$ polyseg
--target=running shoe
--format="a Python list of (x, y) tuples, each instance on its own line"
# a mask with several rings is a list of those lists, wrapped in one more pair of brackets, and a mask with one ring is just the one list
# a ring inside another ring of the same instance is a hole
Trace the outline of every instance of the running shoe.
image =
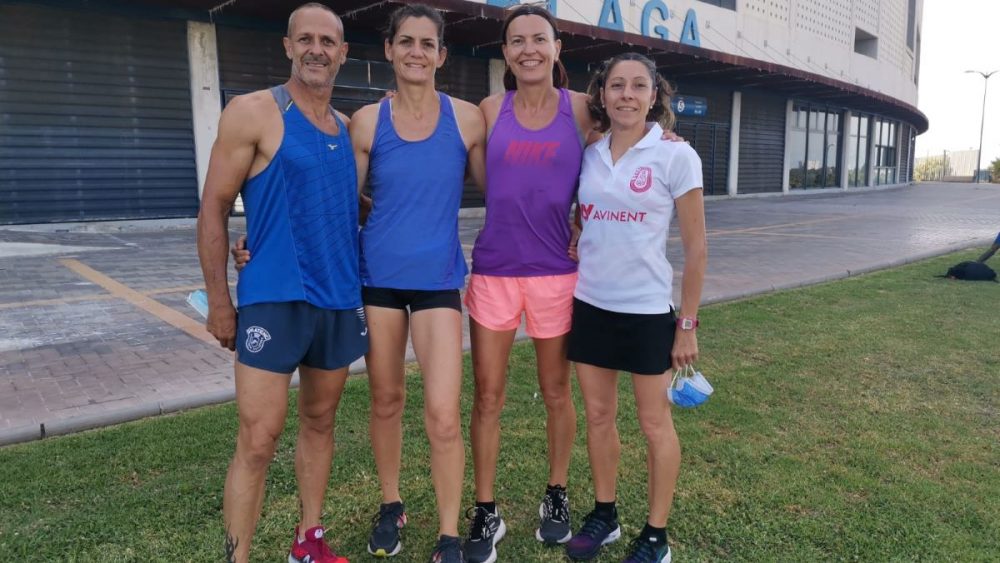
[(407, 522), (404, 505), (401, 501), (387, 504), (381, 504), (378, 512), (372, 519), (372, 529), (367, 548), (369, 553), (378, 557), (389, 557), (397, 555), (402, 549), (400, 531)]
[(460, 541), (458, 537), (442, 536), (439, 539), (434, 551), (431, 556), (430, 563), (464, 563), (464, 557)]
[(492, 512), (480, 506), (475, 506), (467, 509), (466, 516), (471, 521), (469, 534), (464, 546), (465, 555), (467, 563), (494, 563), (497, 559), (496, 545), (504, 536), (506, 532), (506, 526), (498, 511)]
[(570, 523), (569, 502), (565, 487), (556, 485), (549, 488), (546, 493), (539, 508), (540, 522), (535, 534), (537, 540), (551, 546), (566, 543), (572, 536)]
[(322, 526), (317, 526), (307, 530), (304, 535), (305, 541), (299, 542), (299, 529), (296, 527), (294, 540), (288, 558), (288, 563), (349, 563), (347, 558), (338, 556), (329, 548), (324, 539), (324, 530)]
[(624, 559), (623, 563), (671, 563), (671, 551), (666, 541), (661, 541), (654, 537), (643, 537), (640, 535), (632, 540), (629, 545), (628, 556)]
[(592, 511), (585, 518), (584, 523), (579, 532), (566, 543), (566, 553), (569, 558), (575, 560), (589, 560), (595, 558), (603, 546), (618, 540), (622, 534), (615, 515), (610, 520), (598, 516), (596, 512)]

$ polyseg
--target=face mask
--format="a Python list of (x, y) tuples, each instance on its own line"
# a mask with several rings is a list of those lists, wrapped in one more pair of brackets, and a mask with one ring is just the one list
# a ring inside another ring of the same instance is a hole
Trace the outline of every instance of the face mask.
[(208, 307), (207, 294), (205, 290), (199, 289), (189, 294), (187, 301), (201, 316), (207, 318), (208, 314)]
[(668, 398), (672, 404), (684, 408), (694, 408), (707, 401), (714, 390), (712, 386), (700, 372), (694, 370), (693, 366), (689, 365), (683, 370), (675, 371), (671, 385), (667, 392)]

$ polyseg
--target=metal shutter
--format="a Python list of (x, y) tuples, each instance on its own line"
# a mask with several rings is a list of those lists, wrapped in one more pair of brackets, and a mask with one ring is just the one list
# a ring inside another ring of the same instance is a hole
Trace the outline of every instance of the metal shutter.
[(185, 22), (181, 21), (146, 21), (90, 12), (21, 5), (0, 5), (0, 223), (193, 216), (199, 208), (194, 154)]
[(726, 195), (727, 189), (732, 103), (732, 90), (728, 90), (709, 84), (680, 82), (677, 87), (679, 95), (698, 96), (706, 98), (708, 106), (706, 115), (701, 117), (685, 116), (677, 116), (676, 132), (685, 138), (697, 152), (702, 161), (704, 195)]
[(741, 114), (738, 181), (738, 194), (770, 192), (781, 192), (784, 162), (784, 151), (786, 108), (786, 99), (755, 92), (744, 91), (742, 97)]

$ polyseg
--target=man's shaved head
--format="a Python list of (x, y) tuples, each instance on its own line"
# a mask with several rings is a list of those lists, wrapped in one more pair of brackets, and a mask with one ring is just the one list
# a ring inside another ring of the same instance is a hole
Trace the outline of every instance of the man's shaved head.
[(286, 37), (292, 37), (293, 33), (294, 23), (296, 17), (299, 12), (306, 9), (321, 9), (331, 14), (336, 20), (340, 29), (341, 39), (344, 37), (344, 29), (343, 24), (339, 16), (329, 7), (324, 4), (317, 2), (311, 2), (298, 6), (289, 16)]

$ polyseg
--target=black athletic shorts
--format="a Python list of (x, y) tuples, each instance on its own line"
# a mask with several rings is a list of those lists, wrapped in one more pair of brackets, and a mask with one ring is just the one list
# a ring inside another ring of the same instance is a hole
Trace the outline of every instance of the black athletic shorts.
[(568, 360), (640, 375), (659, 375), (670, 369), (672, 362), (671, 355), (676, 327), (676, 319), (673, 311), (662, 314), (639, 314), (612, 312), (596, 307), (574, 297), (572, 321), (568, 345)]
[(367, 305), (404, 310), (408, 309), (412, 313), (422, 310), (437, 308), (451, 308), (461, 312), (462, 308), (460, 294), (458, 289), (446, 290), (408, 290), (385, 288), (368, 287), (362, 286), (362, 302)]
[(348, 366), (368, 351), (368, 330), (363, 307), (344, 310), (323, 309), (303, 301), (276, 303), (263, 303), (240, 307), (237, 319), (236, 351), (238, 361), (251, 367), (289, 375), (300, 365), (319, 369), (332, 370)]

